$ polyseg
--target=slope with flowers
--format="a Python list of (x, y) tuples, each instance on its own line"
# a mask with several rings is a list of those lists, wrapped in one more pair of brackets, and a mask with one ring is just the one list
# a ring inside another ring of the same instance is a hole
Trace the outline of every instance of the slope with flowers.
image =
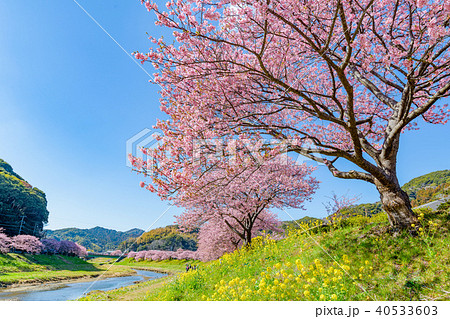
[(358, 216), (324, 229), (317, 228), (310, 231), (294, 230), (284, 240), (261, 239), (255, 240), (250, 247), (224, 256), (219, 260), (206, 264), (198, 270), (185, 273), (162, 288), (147, 295), (147, 300), (450, 300), (450, 253), (448, 249), (450, 242), (448, 236), (450, 215), (448, 207), (435, 212), (424, 210), (418, 210), (420, 225), (413, 225), (417, 233), (404, 233), (394, 236), (389, 231), (388, 223), (384, 214), (378, 214), (371, 217)]
[(220, 260), (199, 264), (198, 269), (167, 278), (164, 283), (143, 283), (135, 287), (128, 287), (127, 291), (109, 292), (105, 294), (91, 294), (85, 300), (114, 300), (117, 296), (121, 300), (333, 300), (450, 300), (450, 266), (449, 237), (450, 205), (443, 205), (437, 212), (423, 209), (417, 210), (420, 224), (414, 225), (411, 232), (391, 234), (385, 214), (377, 214), (370, 217), (356, 216), (328, 226), (305, 230), (318, 225), (301, 224), (299, 228), (289, 232), (286, 238), (278, 241), (268, 238), (258, 238), (253, 241), (251, 246), (223, 256)]

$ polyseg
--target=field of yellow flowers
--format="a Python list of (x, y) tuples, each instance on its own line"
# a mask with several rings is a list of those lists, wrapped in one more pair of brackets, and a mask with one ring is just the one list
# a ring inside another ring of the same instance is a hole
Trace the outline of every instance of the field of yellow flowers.
[(336, 222), (324, 228), (305, 224), (290, 231), (285, 239), (276, 241), (268, 237), (255, 239), (250, 246), (230, 254), (225, 255), (219, 260), (204, 264), (197, 270), (181, 274), (159, 290), (148, 293), (145, 299), (150, 300), (450, 300), (450, 258), (448, 233), (449, 211), (432, 212), (425, 210), (417, 211), (421, 225), (412, 225), (412, 229), (418, 230), (416, 235), (390, 233), (385, 215), (381, 213), (370, 218), (359, 216)]
[[(437, 212), (426, 210), (417, 211), (420, 225), (411, 225), (410, 232), (391, 234), (386, 215), (380, 214), (369, 217), (360, 216), (336, 221), (326, 226), (315, 224), (300, 224), (297, 228), (289, 230), (285, 239), (275, 240), (268, 236), (255, 238), (250, 246), (208, 263), (200, 263), (197, 270), (181, 273), (155, 285), (150, 281), (115, 292), (91, 294), (84, 300), (203, 300), (207, 301), (220, 300), (324, 300), (450, 300), (450, 245), (449, 234), (450, 211), (448, 207)], [(130, 291), (135, 293), (127, 296)]]

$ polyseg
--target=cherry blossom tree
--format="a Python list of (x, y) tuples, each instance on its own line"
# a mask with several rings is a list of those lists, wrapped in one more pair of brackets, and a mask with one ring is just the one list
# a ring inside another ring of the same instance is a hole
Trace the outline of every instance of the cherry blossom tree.
[(6, 254), (10, 251), (12, 244), (11, 240), (7, 235), (2, 232), (2, 230), (4, 229), (0, 228), (0, 254)]
[[(219, 258), (225, 253), (230, 253), (242, 246), (246, 242), (239, 233), (232, 230), (236, 229), (240, 229), (241, 227), (236, 220), (228, 217), (222, 218), (213, 217), (201, 226), (198, 237), (198, 258), (204, 261), (214, 260)], [(255, 237), (262, 234), (262, 231), (274, 231), (279, 233), (283, 232), (280, 227), (281, 223), (276, 219), (274, 215), (264, 211), (257, 220), (252, 230), (251, 238)]]
[(33, 236), (29, 235), (17, 235), (12, 238), (12, 247), (16, 250), (25, 253), (35, 254), (39, 254), (41, 251), (43, 246), (39, 239)]
[[(162, 179), (168, 173), (163, 169), (155, 172), (153, 179), (157, 185), (160, 196), (165, 199), (173, 199), (177, 205), (187, 208), (187, 211), (177, 218), (177, 222), (185, 230), (193, 230), (193, 227), (199, 227), (211, 220), (221, 219), (222, 222), (211, 221), (208, 227), (225, 225), (241, 239), (243, 245), (250, 243), (254, 235), (255, 228), (272, 229), (276, 223), (274, 215), (268, 213), (267, 209), (288, 207), (295, 208), (302, 208), (303, 202), (309, 199), (318, 186), (318, 182), (309, 175), (315, 169), (305, 164), (297, 165), (287, 157), (284, 164), (276, 161), (265, 162), (258, 166), (257, 162), (247, 157), (240, 157), (244, 159), (238, 164), (220, 160), (214, 162), (214, 169), (205, 171), (203, 165), (195, 174), (198, 178), (186, 178), (181, 174), (180, 178), (171, 174), (169, 178)], [(184, 167), (187, 171), (194, 165)], [(156, 191), (150, 184), (149, 189)], [(176, 159), (169, 162), (174, 163)]]
[(60, 250), (60, 241), (55, 239), (50, 239), (52, 238), (48, 239), (42, 239), (41, 242), (43, 246), (42, 251), (44, 253), (53, 255), (54, 254), (58, 254)]
[(127, 255), (128, 258), (135, 258), (137, 254), (136, 252), (132, 251), (130, 251)]
[(86, 257), (88, 254), (87, 249), (83, 246), (77, 243), (75, 243), (78, 249), (76, 255), (79, 257)]
[(59, 252), (61, 254), (72, 256), (78, 256), (80, 252), (79, 249), (79, 245), (74, 242), (66, 240), (62, 240), (64, 241), (60, 241), (60, 245)]
[(112, 256), (121, 256), (123, 254), (121, 250), (116, 250), (114, 251), (113, 251), (109, 254)]
[[(172, 165), (174, 175), (180, 174), (183, 154), (191, 152), (186, 146), (196, 139), (222, 137), (247, 136), (251, 137), (270, 136), (279, 141), (288, 141), (288, 151), (300, 154), (327, 166), (334, 177), (362, 180), (373, 184), (380, 194), (381, 201), (392, 225), (399, 229), (406, 228), (417, 221), (406, 193), (401, 190), (397, 175), (397, 159), (401, 133), (418, 127), (423, 122), (438, 124), (447, 123), (449, 111), (443, 99), (449, 95), (450, 40), (450, 0), (332, 0), (328, 1), (294, 0), (253, 1), (249, 0), (168, 0), (166, 10), (149, 1), (145, 1), (146, 9), (156, 12), (156, 24), (173, 30), (175, 44), (165, 43), (163, 39), (150, 38), (155, 45), (147, 54), (135, 53), (138, 60), (151, 62), (157, 70), (154, 82), (161, 86), (161, 110), (169, 115), (169, 120), (157, 122), (156, 127), (165, 132), (163, 143), (172, 143), (173, 157), (180, 156), (180, 161)], [(339, 169), (344, 160), (354, 168), (346, 171)], [(158, 189), (162, 195), (169, 190)]]

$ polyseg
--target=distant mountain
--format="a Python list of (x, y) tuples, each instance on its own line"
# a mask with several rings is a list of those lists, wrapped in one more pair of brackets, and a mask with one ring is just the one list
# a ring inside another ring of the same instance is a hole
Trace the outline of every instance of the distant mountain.
[(119, 247), (122, 251), (129, 249), (132, 251), (153, 250), (162, 250), (175, 251), (180, 248), (190, 250), (197, 250), (197, 233), (195, 232), (186, 233), (180, 232), (177, 225), (170, 225), (164, 227), (153, 229), (143, 234), (137, 241), (129, 239), (123, 242)]
[(54, 238), (60, 240), (68, 240), (76, 242), (84, 246), (89, 250), (96, 252), (105, 252), (111, 250), (116, 250), (121, 243), (129, 239), (134, 239), (142, 235), (145, 231), (135, 228), (124, 232), (98, 227), (89, 229), (69, 228), (54, 230), (46, 230), (46, 238)]
[(47, 223), (48, 219), (47, 200), (44, 192), (35, 187), (31, 186), (28, 182), (15, 172), (11, 166), (0, 158), (0, 226), (7, 235), (12, 236), (19, 234), (27, 234), (41, 237), (43, 226)]

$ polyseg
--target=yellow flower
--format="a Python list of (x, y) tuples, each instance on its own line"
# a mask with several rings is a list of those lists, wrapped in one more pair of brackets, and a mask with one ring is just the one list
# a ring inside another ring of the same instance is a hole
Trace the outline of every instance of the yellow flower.
[(411, 224), (411, 226), (413, 229), (416, 225), (415, 224)]
[(309, 290), (305, 290), (304, 293), (304, 294), (306, 297), (310, 295), (310, 291)]
[(320, 300), (324, 300), (325, 299), (325, 295), (321, 294), (319, 298)]
[(331, 299), (333, 300), (337, 300), (337, 295), (336, 294), (332, 294)]
[(365, 264), (368, 265), (369, 265), (369, 261), (367, 260), (365, 260)]
[(278, 263), (273, 266), (277, 269), (280, 269), (281, 268), (281, 264), (279, 263)]

